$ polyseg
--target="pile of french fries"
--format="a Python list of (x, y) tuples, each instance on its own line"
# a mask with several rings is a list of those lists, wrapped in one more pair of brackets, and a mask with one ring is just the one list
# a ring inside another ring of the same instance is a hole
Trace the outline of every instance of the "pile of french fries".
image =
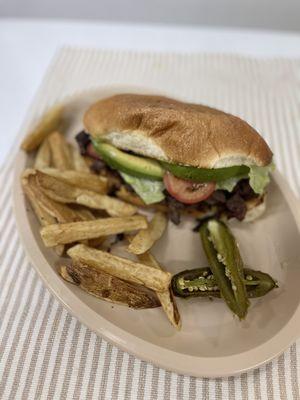
[[(70, 258), (69, 262), (61, 261), (58, 271), (63, 279), (78, 286), (85, 291), (101, 299), (139, 309), (161, 306), (173, 326), (180, 330), (181, 320), (170, 286), (171, 274), (165, 271), (150, 252), (151, 248), (163, 235), (167, 226), (167, 219), (164, 213), (158, 210), (150, 221), (143, 215), (139, 214), (138, 206), (116, 197), (108, 196), (110, 184), (109, 177), (96, 175), (90, 171), (88, 159), (80, 154), (79, 149), (67, 142), (63, 132), (66, 124), (63, 106), (56, 106), (49, 110), (23, 141), (22, 148), (27, 152), (35, 152), (35, 159), (32, 167), (24, 171), (21, 178), (23, 190), (41, 226), (40, 233), (45, 246), (54, 249), (59, 256), (66, 255)], [(107, 243), (117, 235), (123, 235), (127, 252), (136, 256), (136, 261), (111, 254)]]

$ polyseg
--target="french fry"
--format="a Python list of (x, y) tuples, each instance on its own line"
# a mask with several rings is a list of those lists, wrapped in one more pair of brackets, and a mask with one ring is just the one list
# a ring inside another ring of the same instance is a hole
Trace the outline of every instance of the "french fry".
[(132, 240), (128, 247), (128, 252), (135, 254), (142, 254), (149, 250), (154, 244), (163, 234), (167, 226), (167, 220), (166, 215), (160, 212), (156, 212), (153, 218), (149, 224), (147, 229), (141, 230), (137, 234)]
[(27, 177), (23, 177), (22, 180), (22, 185), (23, 191), (28, 199), (41, 225), (41, 226), (45, 226), (56, 223), (56, 219), (47, 212), (44, 208), (40, 206), (39, 202), (37, 201), (37, 197), (35, 192), (29, 182)]
[(75, 211), (65, 204), (60, 203), (46, 196), (39, 186), (37, 182), (36, 175), (34, 170), (26, 170), (23, 175), (27, 180), (32, 192), (33, 192), (35, 197), (35, 201), (41, 208), (55, 219), (55, 224), (57, 220), (57, 222), (62, 223), (80, 221), (84, 219)]
[(85, 221), (93, 220), (97, 219), (95, 215), (88, 209), (84, 207), (79, 206), (75, 208), (73, 206), (72, 208), (76, 213), (78, 216), (80, 220)]
[[(168, 289), (162, 292), (156, 292), (156, 293), (164, 311), (165, 311), (167, 317), (171, 323), (176, 329), (180, 330), (181, 326), (181, 320), (180, 316), (174, 296), (170, 287)], [(138, 258), (140, 262), (153, 268), (161, 269), (161, 267), (155, 258), (151, 253), (147, 252), (146, 253), (139, 255)]]
[(56, 178), (50, 176), (39, 171), (36, 171), (38, 182), (46, 195), (51, 198), (59, 202), (66, 203), (74, 203), (86, 206), (93, 209), (106, 210), (110, 216), (129, 216), (135, 214), (137, 210), (134, 206), (126, 203), (120, 200), (105, 195), (101, 195), (92, 191), (78, 188), (61, 181)]
[(135, 205), (138, 207), (146, 207), (146, 205), (140, 197), (134, 193), (128, 191), (124, 185), (123, 184), (117, 192), (116, 191), (116, 196), (122, 200)]
[(49, 135), (48, 139), (51, 151), (52, 164), (56, 168), (60, 170), (67, 170), (72, 169), (72, 164), (69, 146), (65, 139), (63, 135), (56, 130)]
[(70, 165), (72, 170), (75, 170), (73, 156), (73, 145), (71, 143), (67, 143), (68, 151)]
[(102, 246), (104, 241), (107, 239), (105, 236), (100, 236), (100, 237), (93, 239), (88, 240), (88, 246), (94, 248), (98, 248)]
[(71, 153), (73, 164), (73, 166), (76, 171), (90, 173), (90, 170), (84, 158), (80, 153), (76, 147), (72, 146), (71, 147)]
[(47, 139), (47, 137), (41, 144), (38, 149), (37, 154), (35, 159), (34, 168), (39, 169), (41, 169), (50, 167), (51, 163), (51, 153), (49, 143)]
[(51, 247), (58, 244), (65, 244), (88, 239), (93, 239), (98, 237), (111, 235), (119, 233), (130, 232), (139, 229), (143, 229), (147, 228), (147, 221), (145, 217), (137, 215), (137, 216), (118, 218), (107, 218), (89, 221), (74, 222), (63, 224), (57, 224), (46, 226), (41, 229), (41, 236), (46, 247)]
[(22, 149), (28, 152), (36, 149), (50, 133), (59, 128), (63, 121), (63, 107), (60, 105), (56, 105), (47, 111), (33, 130), (26, 136), (21, 145)]
[(140, 284), (156, 291), (164, 291), (168, 289), (171, 279), (171, 274), (167, 272), (160, 270), (126, 259), (99, 250), (93, 249), (81, 244), (73, 247), (68, 250), (67, 253), (75, 262), (79, 261), (92, 267), (97, 270), (101, 270), (116, 277), (133, 283)]
[(78, 286), (88, 293), (96, 297), (113, 303), (122, 304), (135, 309), (141, 309), (159, 307), (160, 303), (154, 293), (146, 290), (141, 286), (126, 282), (120, 279), (110, 275), (100, 270), (91, 269), (90, 267), (82, 263), (77, 262), (67, 266), (64, 265), (60, 267), (59, 272), (63, 279)]
[(72, 170), (66, 170), (62, 171), (58, 169), (54, 168), (47, 168), (43, 169), (40, 169), (40, 171), (46, 174), (56, 178), (64, 182), (79, 188), (90, 190), (94, 192), (103, 194), (107, 193), (108, 184), (107, 183), (107, 179), (104, 177), (98, 176), (94, 174)]
[(62, 256), (63, 255), (65, 250), (65, 246), (63, 245), (56, 245), (55, 247), (54, 245), (54, 250), (58, 256)]
[[(41, 225), (41, 226), (45, 226), (49, 225), (57, 223), (56, 222), (55, 218), (51, 215), (42, 207), (40, 205), (37, 201), (37, 197), (36, 194), (32, 188), (32, 187), (28, 181), (28, 179), (25, 175), (22, 179), (22, 187), (25, 194), (30, 203), (33, 210), (39, 221)], [(61, 256), (64, 252), (64, 245), (59, 245), (55, 246), (54, 249), (56, 251), (57, 255)]]
[(104, 210), (112, 217), (117, 216), (129, 216), (134, 215), (137, 211), (136, 207), (109, 196), (97, 194), (94, 195), (94, 192), (90, 192), (86, 191), (86, 192), (79, 195), (76, 199), (77, 203), (93, 209), (97, 209)]

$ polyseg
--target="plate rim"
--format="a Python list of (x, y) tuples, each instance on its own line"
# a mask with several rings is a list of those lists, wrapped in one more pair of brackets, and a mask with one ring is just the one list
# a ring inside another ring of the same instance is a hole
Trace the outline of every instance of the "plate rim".
[[(48, 289), (71, 314), (92, 331), (117, 347), (137, 357), (167, 370), (186, 375), (211, 378), (233, 376), (251, 370), (268, 362), (283, 352), (296, 340), (300, 337), (300, 302), (287, 324), (270, 339), (257, 347), (238, 354), (219, 357), (201, 357), (178, 353), (142, 339), (120, 328), (100, 315), (77, 297), (63, 280), (59, 276), (55, 270), (49, 267), (49, 263), (41, 251), (30, 227), (26, 207), (20, 181), (20, 175), (23, 170), (27, 155), (19, 148), (15, 155), (13, 171), (14, 176), (12, 189), (13, 195), (13, 207), (16, 223), (23, 247), (32, 265)], [(107, 85), (89, 89), (66, 96), (59, 101), (68, 102), (85, 95), (89, 92), (108, 92), (115, 93), (117, 88), (121, 93), (129, 90), (139, 93), (161, 93), (161, 90), (136, 86), (112, 85)], [(280, 188), (282, 194), (288, 203), (299, 232), (300, 232), (300, 203), (279, 171), (274, 171), (273, 178)], [(24, 131), (18, 135), (16, 142), (18, 144), (24, 135)], [(24, 216), (26, 223), (20, 223)]]

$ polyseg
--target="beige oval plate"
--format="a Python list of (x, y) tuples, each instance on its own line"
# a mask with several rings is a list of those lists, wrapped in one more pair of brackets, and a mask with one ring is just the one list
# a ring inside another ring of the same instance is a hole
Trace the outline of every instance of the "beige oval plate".
[[(177, 300), (183, 322), (182, 330), (178, 332), (170, 325), (161, 309), (135, 311), (99, 300), (83, 292), (76, 287), (63, 281), (59, 276), (56, 269), (58, 258), (53, 251), (44, 247), (39, 236), (39, 225), (23, 196), (18, 178), (25, 167), (31, 165), (32, 158), (19, 150), (15, 163), (14, 202), (17, 224), (26, 250), (35, 268), (53, 294), (64, 304), (71, 313), (92, 330), (122, 349), (139, 357), (169, 370), (200, 377), (216, 377), (237, 374), (258, 366), (270, 360), (284, 350), (300, 336), (300, 293), (299, 289), (300, 275), (300, 205), (281, 176), (276, 172), (269, 192), (267, 211), (261, 219), (253, 223), (244, 223), (232, 222), (231, 226), (238, 240), (245, 263), (255, 269), (270, 273), (279, 283), (279, 287), (264, 298), (251, 301), (251, 307), (246, 321), (240, 322), (229, 312), (222, 301), (205, 299)], [(176, 228), (171, 222), (167, 232), (154, 249), (154, 253), (160, 262), (172, 273), (185, 269), (207, 266), (198, 235), (192, 232), (193, 221), (186, 221)], [(118, 92), (146, 92), (142, 89), (113, 87), (104, 88), (78, 96), (68, 100), (67, 106), (73, 121), (68, 133), (71, 139), (82, 127), (81, 120), (83, 112), (91, 102)]]

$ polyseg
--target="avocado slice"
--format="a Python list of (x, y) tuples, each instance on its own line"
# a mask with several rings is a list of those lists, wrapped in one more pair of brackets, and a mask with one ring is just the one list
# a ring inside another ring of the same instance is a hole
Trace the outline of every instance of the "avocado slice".
[(93, 144), (95, 149), (101, 156), (106, 163), (113, 168), (137, 177), (155, 180), (162, 180), (165, 170), (169, 171), (176, 177), (197, 182), (218, 182), (226, 180), (233, 177), (243, 177), (249, 173), (249, 167), (244, 165), (212, 169), (199, 168), (174, 164), (161, 161), (159, 162), (155, 160), (130, 154), (126, 153), (107, 143), (93, 140)]
[(106, 163), (111, 167), (118, 170), (137, 177), (150, 179), (155, 180), (162, 180), (165, 171), (161, 165), (157, 161), (150, 159), (129, 154), (126, 153), (107, 143), (102, 142), (98, 141), (93, 141), (94, 148), (101, 156)]
[(185, 166), (163, 162), (161, 162), (162, 166), (176, 177), (187, 180), (203, 182), (211, 182), (209, 181), (217, 182), (226, 180), (233, 177), (243, 176), (248, 175), (249, 171), (249, 167), (244, 165), (221, 168), (212, 169), (198, 168), (189, 166)]

